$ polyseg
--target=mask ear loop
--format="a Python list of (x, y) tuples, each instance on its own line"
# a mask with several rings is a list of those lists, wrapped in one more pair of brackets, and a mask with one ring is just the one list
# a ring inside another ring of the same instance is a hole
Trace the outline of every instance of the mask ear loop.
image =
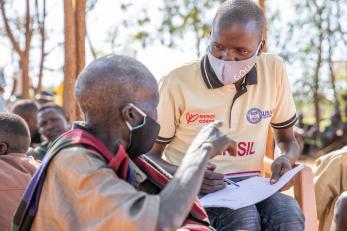
[(135, 104), (130, 103), (131, 106), (138, 112), (143, 116), (143, 120), (142, 124), (138, 125), (134, 127), (130, 127), (132, 126), (128, 123), (127, 126), (128, 124), (129, 129), (134, 130), (135, 130), (142, 127), (146, 124), (147, 118), (146, 112), (145, 114), (140, 108), (139, 108), (134, 105)]
[(142, 127), (146, 124), (147, 120), (147, 115), (139, 108), (134, 105), (134, 104), (131, 103), (129, 104), (143, 116), (143, 120), (142, 124), (138, 125), (134, 127), (132, 127), (128, 121), (125, 121), (126, 124), (129, 130), (129, 141), (127, 146), (127, 150), (129, 148), (132, 142), (132, 133), (133, 131)]
[(132, 143), (132, 131), (134, 130), (132, 126), (126, 121), (125, 122), (129, 130), (129, 140), (127, 146), (126, 150), (127, 148), (127, 151), (130, 147)]

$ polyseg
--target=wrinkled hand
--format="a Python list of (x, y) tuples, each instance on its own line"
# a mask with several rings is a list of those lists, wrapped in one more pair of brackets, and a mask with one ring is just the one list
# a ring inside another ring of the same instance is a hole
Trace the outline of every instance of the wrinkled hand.
[(204, 149), (208, 149), (210, 158), (215, 157), (213, 156), (219, 155), (225, 150), (228, 148), (236, 148), (236, 142), (227, 137), (228, 136), (224, 134), (218, 129), (222, 126), (222, 122), (213, 122), (203, 127), (193, 141), (190, 147), (191, 151), (196, 151)]
[[(273, 184), (277, 183), (280, 177), (292, 169), (292, 166), (290, 161), (287, 157), (282, 155), (275, 159), (271, 166), (272, 172), (270, 183)], [(289, 189), (294, 183), (293, 179), (287, 183), (280, 191), (284, 191)]]
[(207, 194), (217, 191), (226, 187), (226, 183), (224, 181), (224, 176), (223, 174), (214, 172), (216, 165), (212, 164), (209, 164), (205, 173), (204, 177), (200, 191), (200, 193)]

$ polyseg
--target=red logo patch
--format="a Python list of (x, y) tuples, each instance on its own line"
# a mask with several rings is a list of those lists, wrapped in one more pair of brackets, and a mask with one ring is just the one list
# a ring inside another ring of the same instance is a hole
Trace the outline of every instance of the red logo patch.
[(188, 112), (186, 115), (187, 124), (189, 124), (197, 121), (199, 123), (205, 124), (214, 122), (215, 120), (215, 115), (211, 114), (193, 114)]
[(195, 122), (198, 118), (199, 116), (199, 114), (195, 114), (187, 113), (186, 116), (187, 124)]

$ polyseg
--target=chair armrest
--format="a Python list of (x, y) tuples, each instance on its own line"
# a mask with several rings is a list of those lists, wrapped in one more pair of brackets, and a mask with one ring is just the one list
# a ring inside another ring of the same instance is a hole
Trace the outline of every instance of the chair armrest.
[(264, 157), (263, 166), (263, 170), (266, 178), (267, 177), (271, 177), (272, 172), (271, 169), (271, 165), (272, 167), (273, 160), (266, 156)]
[[(318, 230), (317, 213), (314, 186), (312, 169), (306, 165), (294, 178), (294, 196), (298, 203), (305, 217), (305, 230), (310, 231), (314, 231)], [(271, 167), (273, 160), (267, 157), (264, 158), (263, 166), (265, 177), (271, 177)]]
[(312, 231), (318, 230), (318, 224), (315, 193), (314, 188), (313, 176), (312, 169), (305, 165), (304, 169), (299, 172), (295, 177), (294, 186), (294, 195), (300, 206), (305, 217), (305, 230), (314, 230)]

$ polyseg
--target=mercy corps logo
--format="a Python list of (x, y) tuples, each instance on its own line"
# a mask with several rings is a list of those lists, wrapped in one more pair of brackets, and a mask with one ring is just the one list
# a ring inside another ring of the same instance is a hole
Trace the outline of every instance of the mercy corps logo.
[(186, 115), (187, 124), (194, 123), (194, 122), (203, 123), (211, 123), (215, 121), (215, 115), (211, 114), (193, 114), (188, 112)]
[(263, 111), (257, 108), (250, 108), (252, 109), (248, 110), (246, 117), (249, 123), (253, 124), (257, 124), (258, 123), (263, 119), (267, 118), (272, 117), (273, 113), (275, 109), (267, 110), (265, 110)]

